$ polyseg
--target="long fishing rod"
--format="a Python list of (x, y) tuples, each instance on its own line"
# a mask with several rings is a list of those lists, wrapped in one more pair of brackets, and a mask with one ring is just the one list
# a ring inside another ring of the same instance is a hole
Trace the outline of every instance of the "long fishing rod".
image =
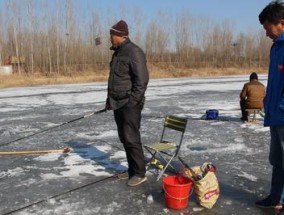
[(11, 141), (9, 142), (4, 143), (0, 144), (0, 147), (5, 146), (18, 141), (29, 138), (38, 134), (40, 134), (56, 128), (63, 126), (76, 121), (89, 117), (93, 115), (95, 115), (101, 113), (106, 112), (106, 109), (103, 109), (95, 112), (93, 112), (86, 114), (85, 115), (71, 120), (67, 122), (65, 122), (61, 124), (48, 128), (34, 133), (30, 135), (25, 136)]
[(54, 195), (41, 200), (36, 201), (25, 206), (23, 206), (17, 209), (4, 213), (3, 215), (9, 215), (14, 213), (17, 212), (21, 211), (30, 207), (37, 205), (41, 203), (46, 202), (51, 199), (53, 199), (69, 193), (71, 193), (78, 190), (85, 188), (89, 186), (97, 184), (97, 183), (105, 181), (112, 178), (116, 178), (121, 173), (117, 173), (99, 180), (88, 183), (75, 188), (71, 189), (68, 190)]
[[(0, 147), (5, 146), (18, 141), (29, 138), (30, 137), (34, 136), (38, 134), (43, 133), (50, 130), (60, 127), (73, 122), (89, 117), (93, 115), (95, 115), (101, 113), (106, 112), (106, 109), (103, 109), (98, 111), (89, 113), (85, 115), (75, 119), (73, 119), (67, 122), (65, 122), (59, 125), (45, 129), (27, 136), (22, 137), (11, 141), (9, 142), (4, 143), (0, 143)], [(142, 115), (142, 117), (151, 118), (164, 118), (164, 116), (158, 116), (146, 115)], [(203, 121), (204, 120), (203, 116), (202, 118), (193, 118), (187, 117), (188, 119), (195, 120), (199, 120)], [(223, 120), (219, 118), (217, 121), (231, 121), (229, 120)]]

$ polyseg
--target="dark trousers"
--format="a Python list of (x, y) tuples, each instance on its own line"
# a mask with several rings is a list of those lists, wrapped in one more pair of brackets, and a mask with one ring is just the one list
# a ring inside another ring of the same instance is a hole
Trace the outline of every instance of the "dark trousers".
[(240, 103), (241, 110), (242, 114), (242, 118), (243, 120), (247, 120), (248, 119), (248, 115), (247, 111), (244, 110), (247, 108), (246, 101), (245, 100), (241, 100)]
[(272, 172), (271, 189), (270, 194), (273, 200), (282, 204), (284, 204), (284, 126), (277, 126), (273, 127), (270, 127), (271, 138), (270, 149), (269, 159), (270, 163), (273, 167)]
[(114, 111), (114, 115), (117, 126), (119, 139), (123, 144), (125, 150), (128, 163), (128, 169), (129, 177), (136, 176), (140, 177), (144, 177), (146, 172), (145, 161), (143, 149), (141, 141), (140, 133), (141, 113), (143, 108), (143, 104), (141, 105), (136, 105), (129, 103), (124, 106)]

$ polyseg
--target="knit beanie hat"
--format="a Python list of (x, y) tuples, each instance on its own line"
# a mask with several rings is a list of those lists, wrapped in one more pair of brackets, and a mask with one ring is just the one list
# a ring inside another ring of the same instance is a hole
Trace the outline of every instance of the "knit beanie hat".
[(250, 77), (250, 81), (254, 79), (258, 80), (258, 75), (254, 72), (252, 73), (251, 73)]
[(129, 32), (128, 30), (128, 26), (126, 22), (123, 20), (121, 20), (114, 25), (112, 27), (110, 30), (110, 34), (112, 35), (123, 36), (128, 36)]

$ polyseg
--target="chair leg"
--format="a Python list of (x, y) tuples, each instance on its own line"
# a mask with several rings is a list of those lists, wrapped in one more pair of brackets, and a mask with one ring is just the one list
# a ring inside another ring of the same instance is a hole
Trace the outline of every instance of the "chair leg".
[[(167, 162), (169, 161), (165, 158), (160, 154), (159, 154), (161, 158), (161, 160), (162, 158), (165, 163), (166, 163), (166, 167), (164, 167), (166, 170), (169, 165), (173, 170), (174, 168), (171, 164), (171, 162)], [(171, 159), (177, 156), (175, 152), (174, 154), (168, 156), (172, 156), (170, 158), (170, 160), (173, 160)]]
[(147, 150), (151, 155), (150, 159), (148, 161), (147, 159), (146, 167), (147, 165), (146, 171), (148, 171), (150, 167), (152, 162), (155, 158), (157, 152), (156, 151), (154, 152), (151, 151), (145, 147)]
[(152, 155), (152, 156), (149, 161), (149, 164), (151, 164), (151, 162), (155, 159), (156, 153), (155, 151)]
[(158, 176), (156, 181), (160, 181), (159, 180), (162, 176), (167, 168), (170, 164), (174, 157), (174, 154), (167, 163), (163, 170), (160, 172)]
[(155, 157), (156, 153), (155, 151), (153, 152), (149, 149), (146, 147), (144, 147), (148, 152), (151, 156), (148, 163), (150, 163), (153, 159)]

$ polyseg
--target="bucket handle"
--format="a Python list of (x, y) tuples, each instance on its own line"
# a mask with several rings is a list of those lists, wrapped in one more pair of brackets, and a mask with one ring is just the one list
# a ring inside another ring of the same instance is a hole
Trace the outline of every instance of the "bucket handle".
[(193, 191), (193, 189), (192, 187), (189, 195), (185, 197), (181, 198), (174, 197), (168, 193), (167, 192), (163, 184), (163, 189), (166, 194), (171, 198), (178, 200), (181, 200), (189, 198), (190, 195), (192, 195)]

